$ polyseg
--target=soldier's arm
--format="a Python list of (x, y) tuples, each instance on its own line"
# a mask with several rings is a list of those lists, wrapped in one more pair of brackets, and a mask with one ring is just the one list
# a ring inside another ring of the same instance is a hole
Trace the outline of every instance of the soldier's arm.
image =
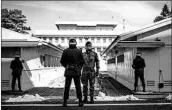
[(132, 68), (135, 69), (135, 60), (133, 60), (132, 64)]
[(143, 58), (143, 68), (145, 68), (146, 64), (145, 65), (145, 60)]
[(11, 61), (10, 67), (13, 71), (14, 68), (13, 65), (13, 61)]
[(85, 62), (82, 51), (81, 52), (80, 57), (81, 55), (80, 59), (81, 57), (80, 62), (81, 67), (82, 66), (86, 63)]
[(23, 69), (23, 65), (21, 60), (20, 66), (21, 70)]
[(97, 53), (95, 53), (95, 58), (96, 68), (98, 71), (100, 67), (99, 60)]
[(61, 57), (60, 63), (61, 63), (63, 67), (66, 67), (67, 63), (66, 65), (66, 54), (65, 50), (64, 50)]

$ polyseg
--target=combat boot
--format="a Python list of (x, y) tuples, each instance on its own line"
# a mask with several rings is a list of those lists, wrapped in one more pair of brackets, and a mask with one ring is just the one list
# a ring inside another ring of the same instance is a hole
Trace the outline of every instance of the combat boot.
[(79, 99), (79, 107), (83, 107), (84, 103), (83, 105), (82, 99)]
[(143, 88), (143, 92), (145, 92), (145, 88)]
[(88, 102), (87, 97), (88, 96), (84, 96), (83, 103), (87, 103)]
[(92, 95), (90, 98), (90, 103), (93, 104), (94, 104), (94, 99)]
[(67, 105), (67, 100), (64, 100), (63, 103), (63, 107), (66, 107)]

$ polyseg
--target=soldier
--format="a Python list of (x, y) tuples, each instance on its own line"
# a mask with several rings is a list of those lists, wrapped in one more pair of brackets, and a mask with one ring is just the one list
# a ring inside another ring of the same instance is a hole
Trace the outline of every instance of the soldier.
[(12, 86), (11, 84), (13, 93), (15, 91), (15, 87), (16, 79), (18, 80), (18, 86), (20, 93), (22, 91), (21, 87), (21, 83), (20, 78), (21, 80), (22, 71), (23, 67), (22, 62), (20, 59), (20, 57), (18, 53), (15, 55), (15, 59), (11, 61), (10, 67), (12, 70)]
[[(88, 92), (88, 80), (90, 85), (89, 87), (91, 88), (89, 88), (90, 92), (90, 103), (94, 103), (94, 98), (93, 100), (94, 93), (94, 89), (95, 79), (99, 74), (99, 60), (98, 56), (96, 52), (92, 51), (92, 43), (89, 41), (85, 44), (86, 52), (83, 53), (84, 58), (85, 62), (84, 66), (83, 67), (82, 75), (81, 79), (83, 86), (83, 90), (84, 98), (83, 102), (87, 103), (85, 102), (89, 101), (87, 100)], [(95, 67), (96, 64), (96, 72), (94, 68)]]
[(65, 81), (65, 85), (64, 96), (63, 106), (67, 106), (67, 100), (69, 97), (69, 91), (71, 83), (72, 77), (74, 80), (75, 85), (77, 96), (77, 97), (79, 100), (79, 106), (83, 106), (82, 99), (81, 82), (80, 83), (81, 70), (84, 63), (85, 63), (83, 58), (82, 51), (78, 49), (77, 50), (76, 44), (77, 46), (77, 43), (75, 39), (70, 39), (69, 42), (69, 48), (65, 49), (62, 54), (62, 57), (60, 62), (65, 68), (65, 72), (64, 76), (66, 77)]
[(143, 92), (145, 92), (145, 86), (144, 73), (144, 69), (146, 65), (145, 64), (145, 60), (141, 57), (141, 53), (137, 52), (136, 57), (133, 61), (132, 68), (135, 69), (135, 78), (134, 89), (135, 93), (136, 91), (138, 80), (139, 77), (141, 81), (142, 82)]

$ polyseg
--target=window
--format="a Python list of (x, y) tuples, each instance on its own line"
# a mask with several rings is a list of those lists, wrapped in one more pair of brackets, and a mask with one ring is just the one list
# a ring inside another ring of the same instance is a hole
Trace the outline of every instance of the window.
[(79, 43), (82, 43), (82, 38), (79, 38)]
[(103, 43), (106, 43), (106, 38), (103, 38)]
[(55, 41), (57, 44), (58, 42), (58, 38), (56, 36)]
[(100, 38), (97, 38), (97, 43), (100, 43)]
[(45, 56), (41, 55), (40, 56), (40, 61), (42, 66), (45, 66), (44, 61), (45, 63)]
[(43, 40), (46, 40), (46, 37), (43, 37)]
[(117, 56), (117, 62), (120, 63), (120, 62), (124, 62), (124, 54)]
[(69, 42), (70, 38), (67, 38), (67, 42)]
[(91, 42), (94, 43), (94, 38), (91, 38)]
[(103, 50), (104, 51), (107, 49), (104, 47)]
[(61, 38), (61, 43), (65, 43), (64, 38)]
[(52, 38), (49, 38), (49, 40), (52, 44)]
[(97, 49), (97, 52), (100, 52), (101, 50), (101, 48), (99, 46)]
[(109, 43), (113, 42), (112, 41), (112, 38), (109, 38)]
[(116, 59), (114, 58), (110, 58), (112, 59), (108, 59), (107, 62), (108, 64), (115, 63), (116, 63)]

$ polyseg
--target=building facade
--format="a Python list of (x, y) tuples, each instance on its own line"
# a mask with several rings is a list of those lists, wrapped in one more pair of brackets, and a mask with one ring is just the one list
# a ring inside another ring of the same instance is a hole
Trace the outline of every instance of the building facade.
[(64, 49), (69, 47), (69, 45), (68, 43), (70, 38), (75, 38), (77, 42), (77, 46), (80, 50), (81, 48), (84, 53), (85, 49), (85, 44), (87, 41), (91, 41), (92, 43), (93, 50), (98, 53), (98, 54), (100, 61), (100, 70), (105, 71), (106, 71), (107, 67), (106, 65), (106, 61), (102, 60), (104, 59), (100, 57), (100, 53), (104, 51), (112, 42), (120, 32), (116, 32), (115, 29), (117, 25), (116, 23), (110, 22), (90, 22), (72, 21), (73, 22), (65, 21), (60, 21), (55, 23), (57, 30), (39, 30), (35, 31), (34, 35), (32, 36), (48, 41), (46, 42), (50, 42), (55, 45), (63, 47)]
[(67, 48), (68, 46), (68, 42), (70, 38), (75, 38), (77, 42), (77, 47), (83, 50), (84, 51), (85, 44), (87, 41), (91, 41), (93, 44), (93, 49), (94, 51), (99, 53), (105, 50), (114, 39), (116, 38), (117, 32), (114, 31), (116, 24), (115, 23), (105, 22), (69, 22), (65, 21), (67, 22), (56, 22), (56, 24), (57, 30), (51, 31), (46, 30), (46, 31), (43, 30), (35, 31), (34, 36), (47, 41), (50, 42), (55, 45), (59, 45), (63, 47), (63, 48)]

